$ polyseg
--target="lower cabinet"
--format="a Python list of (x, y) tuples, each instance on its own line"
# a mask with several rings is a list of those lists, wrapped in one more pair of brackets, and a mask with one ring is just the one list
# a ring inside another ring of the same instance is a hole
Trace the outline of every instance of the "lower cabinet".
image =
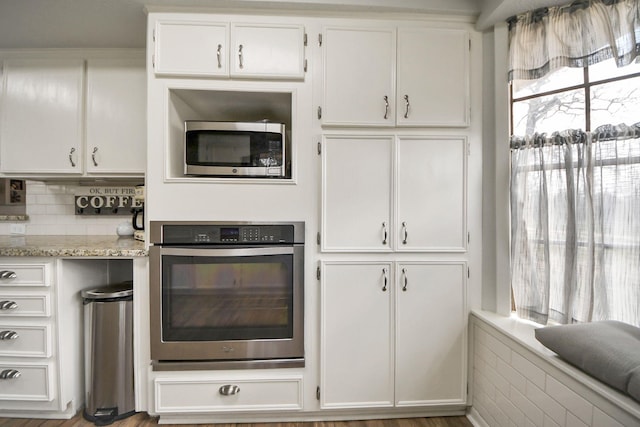
[(463, 405), (466, 401), (466, 291), (467, 267), (464, 261), (440, 262), (368, 262), (324, 261), (321, 265), (321, 366), (320, 399), (322, 409), (389, 407), (411, 407), (445, 405)]
[(155, 410), (156, 414), (226, 412), (241, 411), (292, 411), (302, 410), (303, 404), (302, 376), (286, 376), (280, 375), (272, 377), (257, 375), (251, 378), (240, 378), (232, 376), (215, 376), (210, 373), (205, 373), (193, 378), (182, 375), (178, 378), (162, 377), (154, 379), (155, 403)]
[(56, 316), (52, 304), (55, 300), (54, 277), (55, 268), (53, 260), (33, 259), (22, 260), (14, 258), (2, 258), (0, 262), (0, 410), (6, 413), (14, 411), (38, 411), (57, 412), (66, 409), (67, 403), (60, 394), (60, 375), (57, 355), (54, 351)]

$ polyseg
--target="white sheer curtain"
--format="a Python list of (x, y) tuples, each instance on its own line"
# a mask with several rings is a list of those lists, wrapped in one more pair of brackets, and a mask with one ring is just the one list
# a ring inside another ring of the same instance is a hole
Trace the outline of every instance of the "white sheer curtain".
[(519, 316), (544, 324), (549, 320), (566, 323), (613, 319), (640, 326), (640, 124), (633, 125), (603, 126), (590, 133), (574, 130), (555, 133), (549, 137), (541, 135), (512, 139), (511, 211), (512, 231), (512, 286), (516, 310)]
[(538, 9), (509, 19), (509, 38), (510, 42), (509, 63), (509, 81), (521, 79), (536, 79), (551, 71), (566, 67), (584, 67), (614, 57), (619, 67), (630, 64), (640, 53), (640, 9), (638, 0), (579, 0), (565, 6)]

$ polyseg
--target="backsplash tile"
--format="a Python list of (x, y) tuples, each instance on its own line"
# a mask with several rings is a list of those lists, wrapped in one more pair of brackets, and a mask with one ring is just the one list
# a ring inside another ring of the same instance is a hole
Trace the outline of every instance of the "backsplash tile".
[[(24, 224), (26, 225), (26, 235), (115, 235), (118, 224), (132, 219), (129, 215), (106, 216), (92, 215), (75, 215), (74, 195), (79, 187), (77, 184), (53, 184), (36, 181), (27, 181), (26, 213), (29, 218)], [(10, 235), (10, 222), (0, 222), (0, 235)]]

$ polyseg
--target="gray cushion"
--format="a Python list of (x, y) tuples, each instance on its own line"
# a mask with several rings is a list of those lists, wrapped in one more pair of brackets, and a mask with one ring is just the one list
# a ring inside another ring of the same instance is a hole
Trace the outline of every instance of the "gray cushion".
[(630, 396), (640, 402), (640, 328), (624, 323), (616, 321), (599, 321), (597, 322), (546, 327), (535, 329), (535, 335), (537, 340), (556, 353), (563, 359), (610, 386)]

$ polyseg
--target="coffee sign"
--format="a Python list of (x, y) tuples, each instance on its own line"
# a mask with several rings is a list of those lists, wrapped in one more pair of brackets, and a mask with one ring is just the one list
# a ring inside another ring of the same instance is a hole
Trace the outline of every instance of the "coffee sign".
[(85, 189), (79, 189), (75, 195), (75, 215), (129, 215), (137, 208), (143, 208), (143, 201), (135, 199), (135, 187), (88, 187)]

